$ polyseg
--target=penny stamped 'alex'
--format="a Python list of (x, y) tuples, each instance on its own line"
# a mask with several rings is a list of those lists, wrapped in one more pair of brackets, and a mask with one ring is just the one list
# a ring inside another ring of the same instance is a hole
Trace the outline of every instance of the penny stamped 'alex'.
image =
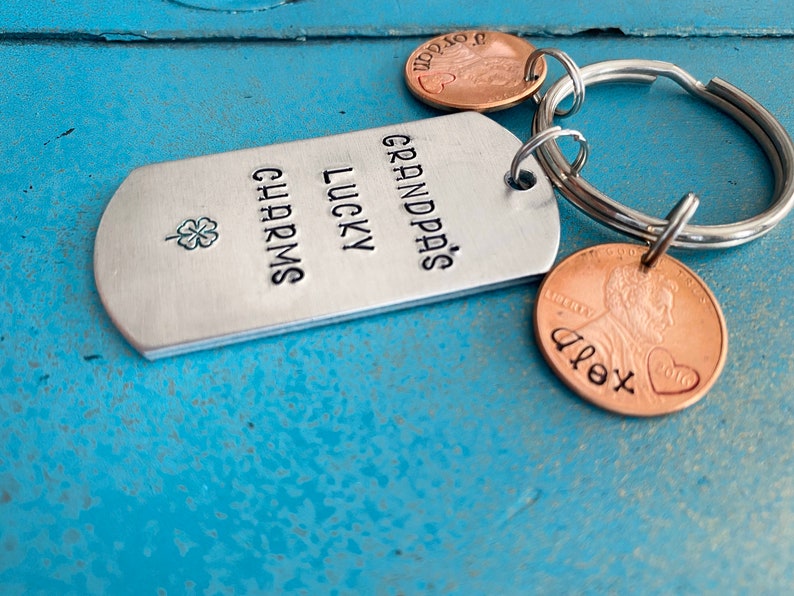
[(542, 353), (554, 371), (576, 394), (601, 407), (624, 415), (651, 416), (674, 412), (693, 404), (707, 393), (723, 368), (727, 350), (727, 332), (723, 315), (712, 293), (698, 276), (671, 256), (662, 256), (652, 269), (640, 264), (644, 247), (627, 244), (605, 244), (585, 249), (570, 256), (549, 273), (540, 288), (535, 311), (535, 332)]

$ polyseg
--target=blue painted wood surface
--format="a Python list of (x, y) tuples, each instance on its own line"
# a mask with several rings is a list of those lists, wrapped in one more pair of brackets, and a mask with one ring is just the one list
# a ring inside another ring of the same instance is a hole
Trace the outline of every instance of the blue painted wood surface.
[[(722, 304), (731, 335), (724, 375), (705, 399), (685, 412), (654, 420), (623, 419), (577, 400), (548, 370), (532, 341), (531, 316), (536, 284), (151, 363), (142, 359), (122, 339), (100, 306), (92, 276), (93, 237), (104, 206), (130, 169), (147, 163), (430, 117), (437, 113), (415, 101), (401, 84), (401, 66), (417, 40), (394, 38), (280, 43), (113, 44), (8, 42), (0, 46), (5, 75), (2, 96), (0, 194), (5, 209), (0, 258), (0, 582), (3, 593), (501, 593), (620, 592), (668, 593), (783, 592), (794, 582), (794, 391), (791, 217), (761, 240), (732, 250), (676, 254), (706, 280)], [(591, 90), (585, 110), (571, 123), (586, 132), (594, 153), (584, 172), (593, 183), (638, 208), (662, 215), (686, 190), (699, 191), (703, 200), (697, 222), (729, 221), (761, 210), (772, 193), (771, 174), (759, 149), (737, 126), (662, 82), (652, 87), (614, 86)], [(792, 39), (630, 39), (603, 37), (551, 40), (582, 62), (639, 56), (674, 61), (703, 79), (717, 74), (754, 95), (792, 130), (792, 84), (781, 59), (794, 51)], [(561, 201), (562, 254), (617, 237)], [(523, 138), (529, 131), (532, 108), (525, 104), (493, 117)]]
[(467, 0), (451, 3), (447, 0), (428, 0), (418, 3), (399, 0), (377, 0), (373, 2), (348, 2), (330, 9), (326, 0), (106, 0), (100, 3), (89, 0), (52, 0), (33, 4), (27, 0), (7, 0), (0, 5), (0, 37), (40, 37), (93, 38), (130, 41), (174, 39), (239, 38), (256, 39), (297, 39), (359, 36), (372, 37), (422, 35), (475, 26), (517, 32), (527, 35), (568, 35), (590, 30), (620, 32), (633, 36), (789, 36), (794, 34), (794, 4), (781, 0), (758, 2), (737, 1), (717, 3), (710, 0), (672, 0), (657, 2), (562, 0), (529, 3), (513, 0)]

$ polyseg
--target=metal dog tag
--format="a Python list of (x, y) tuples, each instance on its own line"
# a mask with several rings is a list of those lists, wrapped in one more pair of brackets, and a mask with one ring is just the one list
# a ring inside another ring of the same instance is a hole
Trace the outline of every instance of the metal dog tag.
[(133, 171), (110, 200), (97, 232), (94, 259), (96, 285), (106, 310), (123, 335), (147, 358), (162, 357), (438, 300), (523, 281), (547, 271), (555, 258), (559, 239), (559, 219), (552, 186), (533, 157), (524, 161), (535, 183), (528, 191), (515, 190), (505, 183), (506, 170), (521, 142), (507, 130), (481, 114), (465, 113), (351, 133), (146, 166)]

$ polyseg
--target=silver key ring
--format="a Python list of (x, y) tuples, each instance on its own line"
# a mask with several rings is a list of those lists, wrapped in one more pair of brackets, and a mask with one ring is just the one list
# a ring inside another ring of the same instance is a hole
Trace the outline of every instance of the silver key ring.
[[(735, 246), (762, 236), (783, 219), (794, 205), (794, 144), (783, 126), (759, 103), (741, 90), (716, 77), (705, 85), (674, 64), (658, 61), (634, 59), (599, 62), (580, 68), (580, 76), (587, 86), (609, 82), (652, 83), (660, 76), (671, 79), (692, 95), (728, 114), (752, 135), (766, 154), (775, 176), (774, 197), (769, 207), (758, 215), (734, 223), (717, 225), (685, 225), (672, 243), (673, 246), (692, 249), (719, 248)], [(538, 148), (536, 155), (544, 170), (564, 196), (588, 215), (623, 233), (639, 239), (653, 242), (663, 233), (667, 222), (630, 208), (612, 199), (588, 183), (562, 153), (553, 139)], [(552, 127), (557, 106), (575, 90), (570, 77), (563, 77), (551, 86), (539, 104), (533, 123), (533, 134), (539, 134)]]

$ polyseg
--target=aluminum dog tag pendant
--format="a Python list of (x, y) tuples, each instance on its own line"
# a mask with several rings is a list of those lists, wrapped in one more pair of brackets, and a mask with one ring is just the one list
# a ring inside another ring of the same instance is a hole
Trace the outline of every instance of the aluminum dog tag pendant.
[(524, 163), (535, 183), (528, 191), (515, 190), (505, 182), (505, 172), (521, 142), (507, 130), (481, 114), (464, 113), (351, 133), (146, 166), (132, 172), (108, 204), (97, 233), (94, 258), (96, 285), (106, 310), (123, 335), (147, 358), (157, 358), (453, 297), (523, 281), (547, 271), (555, 258), (559, 239), (559, 219), (553, 189), (537, 162), (529, 157)]

